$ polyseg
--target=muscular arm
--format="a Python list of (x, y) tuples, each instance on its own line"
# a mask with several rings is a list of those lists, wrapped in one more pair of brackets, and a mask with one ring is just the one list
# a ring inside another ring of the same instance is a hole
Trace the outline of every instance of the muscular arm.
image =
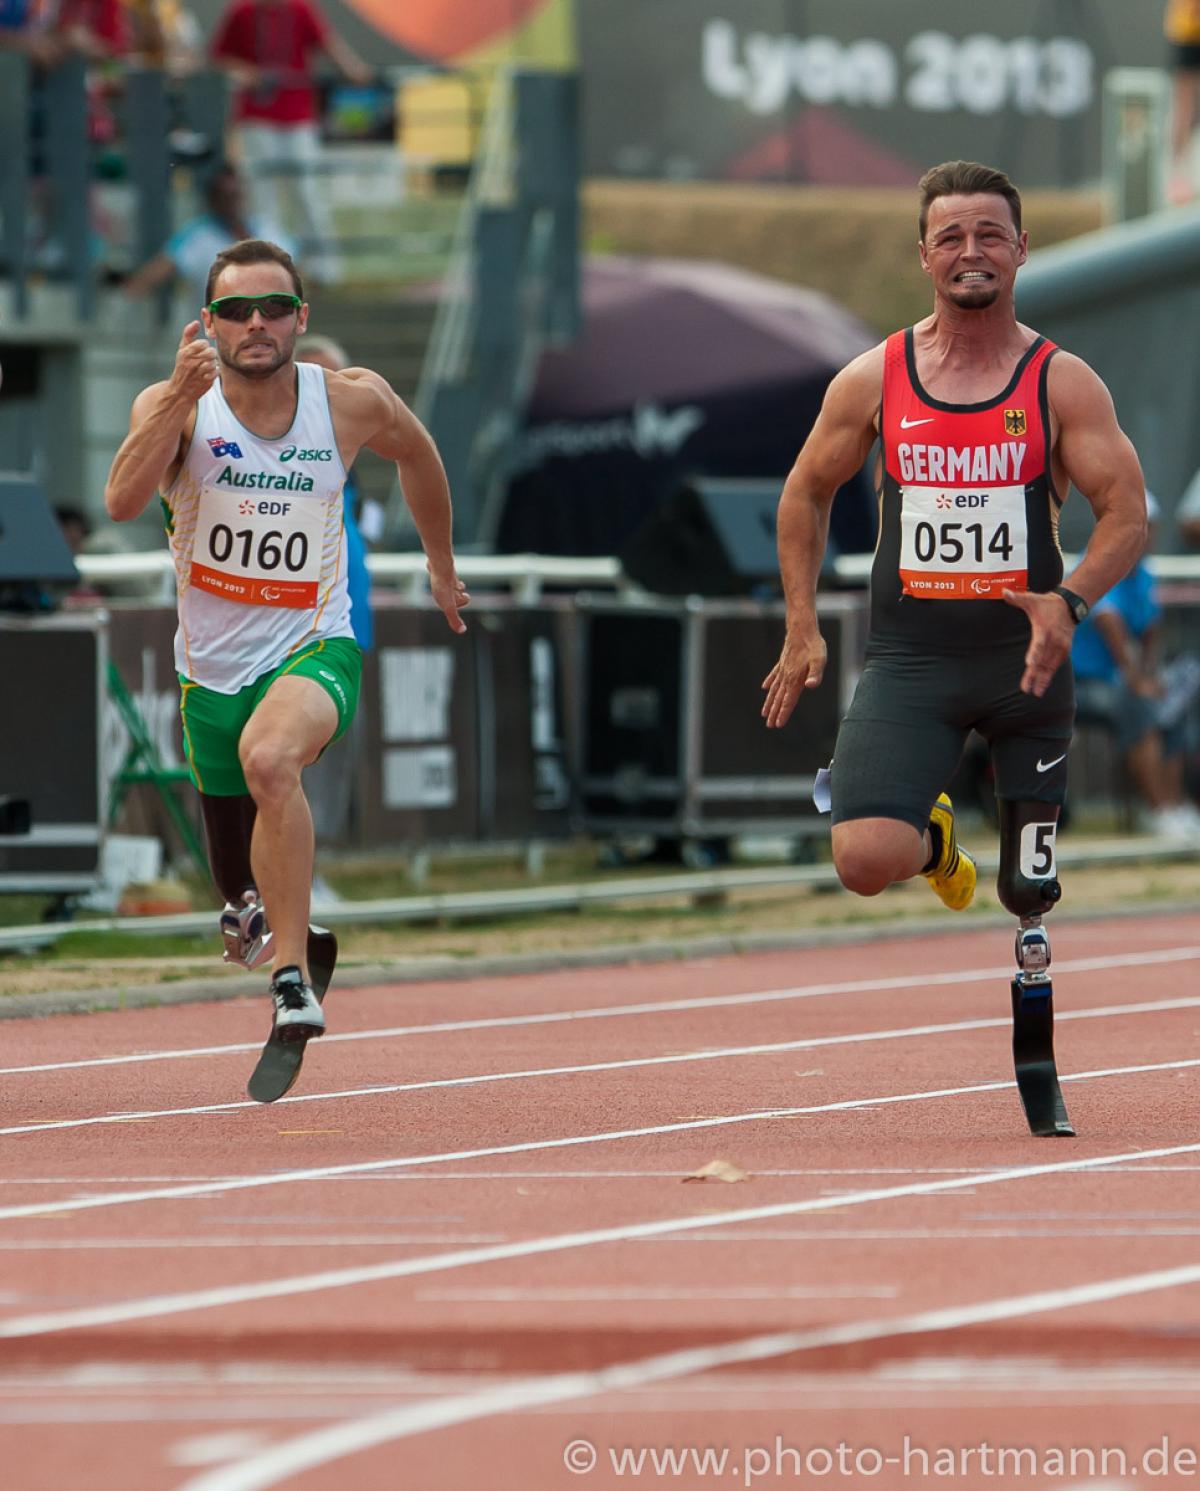
[(194, 320), (184, 329), (176, 355), (176, 366), (170, 379), (146, 388), (134, 401), (129, 432), (114, 458), (105, 491), (106, 510), (116, 522), (136, 518), (159, 491), (163, 491), (174, 477), (181, 459), (184, 439), (191, 434), (197, 402), (217, 378), (219, 365), (216, 351), (199, 335), (200, 323)]
[[(1065, 583), (1092, 605), (1127, 573), (1143, 551), (1147, 521), (1144, 483), (1136, 452), (1118, 425), (1111, 397), (1102, 381), (1085, 363), (1067, 353), (1058, 353), (1050, 365), (1048, 389), (1051, 412), (1058, 429), (1055, 451), (1056, 465), (1091, 505), (1097, 521), (1082, 559)], [(1054, 594), (1005, 591), (1004, 600), (1026, 612), (1032, 628), (1021, 689), (1040, 698), (1070, 651), (1075, 627), (1064, 599)]]
[(369, 369), (353, 368), (329, 376), (332, 407), (339, 426), (349, 432), (354, 452), (363, 446), (396, 463), (403, 494), (428, 561), (432, 594), (455, 631), (466, 630), (456, 611), (469, 600), (457, 576), (452, 545), (452, 510), (449, 488), (441, 460), (430, 434), (383, 378)]
[(1065, 583), (1092, 605), (1130, 570), (1143, 551), (1147, 523), (1144, 481), (1136, 452), (1118, 424), (1110, 393), (1100, 379), (1083, 361), (1061, 352), (1050, 365), (1048, 390), (1051, 409), (1058, 426), (1057, 454), (1068, 478), (1091, 505), (1097, 521), (1081, 561)]
[(881, 346), (857, 358), (831, 382), (818, 418), (786, 481), (778, 510), (777, 539), (782, 581), (787, 605), (787, 633), (781, 658), (762, 685), (767, 692), (762, 712), (769, 728), (785, 725), (804, 689), (817, 687), (823, 676), (826, 653), (816, 622), (816, 587), (827, 540), (830, 512), (835, 492), (863, 465), (875, 438), (875, 420), (882, 388), (883, 350)]
[(195, 399), (184, 399), (165, 382), (151, 386), (138, 395), (132, 408), (130, 430), (115, 456), (105, 489), (105, 505), (110, 517), (116, 521), (126, 521), (137, 517), (159, 491), (165, 490), (178, 462), (184, 434), (195, 408)]

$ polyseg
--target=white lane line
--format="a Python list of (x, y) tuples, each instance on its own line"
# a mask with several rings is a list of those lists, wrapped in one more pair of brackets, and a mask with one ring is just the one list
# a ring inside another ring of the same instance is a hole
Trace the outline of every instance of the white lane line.
[(428, 1403), (417, 1403), (307, 1433), (188, 1480), (178, 1491), (262, 1491), (309, 1470), (386, 1443), (485, 1418), (606, 1394), (628, 1392), (648, 1384), (689, 1377), (725, 1366), (764, 1361), (801, 1352), (924, 1334), (941, 1333), (1190, 1286), (1200, 1281), (1200, 1264), (1099, 1281), (1091, 1284), (916, 1313), (901, 1318), (860, 1321), (815, 1330), (763, 1334), (728, 1343), (661, 1354), (592, 1371), (546, 1375)]
[[(1011, 1015), (794, 1040), (554, 1067), (516, 1070), (295, 1095), (283, 1099), (276, 1106), (434, 1090), (645, 1068), (828, 1048), (1011, 1027)], [(239, 1100), (234, 1102), (186, 1106), (167, 1110), (138, 1110), (11, 1126), (0, 1129), (0, 1138), (185, 1116), (255, 1110), (263, 1106), (251, 1100)], [(1181, 998), (1070, 1011), (1055, 1015), (1058, 1021), (1101, 1019), (1200, 1008), (1200, 998)]]
[[(1148, 1226), (1125, 1227), (1018, 1227), (999, 1228), (983, 1226), (932, 1228), (835, 1230), (811, 1228), (745, 1232), (697, 1236), (681, 1239), (692, 1243), (753, 1242), (852, 1242), (865, 1241), (888, 1242), (928, 1242), (988, 1239), (1071, 1239), (1159, 1237), (1170, 1238), (1200, 1236), (1200, 1228)], [(651, 1243), (665, 1239), (649, 1239)]]
[[(882, 978), (811, 984), (776, 990), (597, 1007), (510, 1016), (492, 1017), (326, 1034), (324, 1044), (519, 1027), (742, 1006), (859, 993), (1012, 979), (1011, 965)], [(0, 1068), (0, 1076), (244, 1053), (261, 1049), (261, 1040), (198, 1048), (166, 1050)], [(1181, 946), (1142, 952), (1056, 961), (1055, 975), (1195, 961), (1200, 958), (1200, 946)]]
[(261, 1431), (241, 1431), (218, 1430), (176, 1441), (168, 1449), (166, 1455), (167, 1463), (188, 1467), (224, 1463), (259, 1451), (270, 1436)]
[[(178, 1251), (229, 1248), (250, 1250), (258, 1248), (285, 1249), (295, 1253), (298, 1242), (296, 1232), (271, 1236), (236, 1235), (220, 1238), (109, 1238), (5, 1240), (0, 1242), (0, 1252), (29, 1252), (95, 1250), (117, 1251), (138, 1249)], [(392, 1234), (305, 1234), (301, 1243), (305, 1249), (359, 1246), (457, 1245), (501, 1241), (507, 1234), (495, 1232), (458, 1233)]]
[[(440, 1171), (427, 1179), (457, 1181), (475, 1180), (488, 1181), (538, 1180), (681, 1179), (693, 1171), (673, 1167), (656, 1169), (486, 1170)], [(755, 1167), (756, 1177), (806, 1177), (893, 1176), (985, 1174), (1000, 1167), (963, 1165), (949, 1166), (918, 1166), (776, 1167)], [(125, 1175), (10, 1178), (0, 1179), (0, 1186), (78, 1186), (88, 1185), (208, 1182), (222, 1177), (176, 1175)], [(1139, 1172), (1182, 1174), (1198, 1170), (1200, 1165), (1182, 1164), (1138, 1167)], [(365, 1182), (409, 1182), (415, 1178), (407, 1175), (372, 1174), (360, 1177)], [(445, 1217), (426, 1217), (422, 1220), (462, 1220), (459, 1215)], [(344, 1177), (332, 1177), (340, 1182)]]
[(841, 1193), (797, 1201), (547, 1236), (374, 1265), (275, 1279), (266, 1282), (147, 1297), (110, 1304), (17, 1317), (0, 1322), (0, 1338), (28, 1337), (298, 1295), (515, 1259), (526, 1259), (565, 1251), (778, 1218), (841, 1210), (882, 1202), (928, 1196), (1050, 1176), (1094, 1171), (1145, 1159), (1200, 1152), (1200, 1143), (1012, 1168), (990, 1174)]
[(554, 1303), (648, 1301), (658, 1302), (736, 1300), (744, 1301), (801, 1300), (836, 1298), (894, 1298), (900, 1292), (898, 1286), (878, 1285), (856, 1285), (836, 1286), (823, 1284), (810, 1286), (738, 1286), (686, 1288), (630, 1286), (601, 1287), (457, 1288), (419, 1289), (413, 1299), (422, 1302), (471, 1302), (475, 1303), (550, 1302)]
[[(1007, 1227), (989, 1226), (836, 1230), (811, 1228), (715, 1234), (679, 1239), (702, 1244), (746, 1240), (760, 1242), (796, 1242), (863, 1241), (926, 1242), (992, 1239), (1112, 1238), (1139, 1237), (1187, 1238), (1200, 1236), (1200, 1226), (1164, 1225), (1019, 1226), (1015, 1224)], [(225, 1249), (247, 1250), (263, 1249), (295, 1251), (298, 1239), (293, 1233), (267, 1237), (171, 1238), (86, 1237), (78, 1239), (46, 1238), (0, 1241), (0, 1253), (95, 1251), (160, 1251), (173, 1253)], [(304, 1235), (304, 1249), (433, 1245), (449, 1246), (503, 1241), (505, 1233), (430, 1234), (417, 1235), (384, 1233), (380, 1235)], [(25, 1296), (15, 1293), (0, 1293), (0, 1304), (19, 1304)], [(1149, 1173), (1134, 1166), (1122, 1173)], [(669, 1238), (646, 1241), (674, 1241)]]
[[(737, 1114), (628, 1129), (417, 1156), (406, 1156), (266, 1174), (56, 1202), (30, 1203), (0, 1208), (0, 1220), (49, 1215), (151, 1201), (212, 1196), (226, 1192), (350, 1176), (356, 1178), (377, 1171), (559, 1149), (772, 1120), (1003, 1091), (1015, 1087), (1015, 1081), (998, 1081), (969, 1086), (841, 1100), (819, 1105), (757, 1110)], [(1177, 1061), (1097, 1070), (1063, 1076), (1063, 1083), (1200, 1067), (1200, 1058)], [(1163, 1153), (1189, 1153), (1188, 1147)]]

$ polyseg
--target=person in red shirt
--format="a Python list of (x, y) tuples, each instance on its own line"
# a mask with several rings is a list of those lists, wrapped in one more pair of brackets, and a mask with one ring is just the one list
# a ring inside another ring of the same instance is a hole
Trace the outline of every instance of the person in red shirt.
[(219, 21), (211, 46), (212, 58), (229, 73), (237, 88), (233, 118), (244, 168), (255, 180), (256, 205), (265, 218), (283, 222), (281, 195), (286, 183), (294, 193), (299, 215), (303, 257), (310, 277), (321, 284), (337, 281), (340, 271), (325, 188), (315, 168), (319, 155), (317, 93), (313, 73), (313, 60), (323, 53), (351, 82), (368, 83), (374, 74), (350, 47), (333, 32), (314, 0), (231, 0)]
[(94, 60), (103, 61), (124, 56), (131, 50), (132, 34), (126, 9), (120, 0), (62, 0), (58, 10), (58, 28), (71, 48)]

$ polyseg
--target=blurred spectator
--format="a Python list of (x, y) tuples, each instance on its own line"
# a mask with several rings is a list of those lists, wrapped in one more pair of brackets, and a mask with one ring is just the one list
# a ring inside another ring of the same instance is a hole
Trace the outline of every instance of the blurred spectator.
[(58, 0), (56, 28), (70, 50), (95, 61), (118, 59), (127, 55), (131, 50), (134, 34), (128, 10), (121, 0)]
[(135, 270), (123, 284), (123, 293), (134, 298), (146, 295), (179, 276), (185, 282), (189, 301), (194, 310), (204, 305), (208, 272), (217, 254), (234, 243), (250, 238), (267, 239), (293, 253), (293, 244), (267, 218), (247, 212), (245, 180), (233, 166), (223, 163), (212, 172), (204, 188), (208, 211), (182, 225), (160, 252)]
[(120, 130), (114, 104), (120, 93), (122, 84), (120, 64), (133, 50), (134, 32), (129, 13), (121, 0), (58, 0), (56, 30), (67, 50), (88, 59), (88, 135), (94, 146), (111, 146), (116, 140)]
[(245, 169), (254, 179), (255, 191), (267, 217), (283, 221), (280, 198), (284, 183), (291, 189), (299, 212), (302, 250), (310, 277), (318, 283), (334, 283), (341, 276), (325, 182), (319, 179), (318, 100), (313, 71), (313, 58), (324, 53), (350, 82), (369, 83), (374, 74), (349, 46), (333, 33), (313, 0), (229, 0), (210, 47), (215, 60), (229, 72), (237, 87), (233, 118)]
[(133, 49), (142, 60), (152, 66), (161, 67), (172, 77), (180, 77), (197, 70), (205, 63), (205, 53), (202, 31), (195, 17), (177, 0), (125, 0), (131, 19), (134, 34)]
[(0, 49), (22, 52), (40, 66), (51, 66), (65, 54), (65, 46), (51, 25), (52, 18), (46, 5), (39, 0), (0, 0)]
[[(1173, 837), (1194, 837), (1200, 829), (1200, 810), (1186, 799), (1183, 788), (1186, 707), (1190, 697), (1172, 697), (1168, 714), (1167, 686), (1156, 655), (1161, 610), (1154, 581), (1143, 555), (1132, 570), (1093, 607), (1088, 617), (1078, 626), (1072, 650), (1079, 722), (1101, 722), (1112, 728), (1122, 760), (1144, 805), (1151, 831)], [(1148, 550), (1154, 542), (1159, 511), (1157, 501), (1148, 493)]]
[[(370, 583), (366, 560), (366, 534), (376, 539), (383, 528), (378, 503), (361, 501), (353, 468), (347, 475), (343, 490), (348, 579), (351, 604), (351, 623), (355, 638), (365, 653), (373, 646), (373, 626), (370, 608)], [(351, 365), (343, 347), (330, 338), (307, 334), (297, 344), (295, 360), (314, 363), (329, 371), (342, 371)]]
[(1171, 201), (1178, 204), (1191, 200), (1196, 194), (1196, 177), (1193, 150), (1194, 133), (1200, 120), (1200, 0), (1167, 0), (1164, 18), (1164, 33), (1169, 44), (1172, 85), (1168, 194)]
[[(73, 557), (86, 552), (93, 532), (91, 522), (84, 510), (78, 507), (69, 505), (57, 505), (54, 510), (56, 518)], [(102, 603), (103, 599), (100, 590), (84, 581), (82, 581), (63, 596), (61, 603), (66, 608), (92, 607)]]
[(92, 533), (92, 525), (85, 512), (80, 508), (67, 505), (57, 505), (54, 510), (60, 528), (73, 556), (80, 555)]
[[(305, 771), (304, 783), (318, 841), (340, 839), (348, 829), (353, 785), (353, 763), (360, 754), (363, 728), (361, 712), (346, 733), (347, 746), (339, 755), (327, 753)], [(366, 563), (366, 545), (358, 520), (377, 537), (382, 525), (375, 526), (374, 513), (379, 504), (365, 503), (366, 512), (360, 513), (358, 486), (351, 470), (343, 488), (347, 575), (351, 607), (351, 625), (356, 641), (365, 653), (373, 646), (373, 625), (370, 607), (370, 578)], [(296, 360), (315, 363), (327, 370), (337, 372), (349, 367), (349, 357), (339, 344), (329, 338), (306, 335), (297, 342)], [(315, 898), (335, 901), (338, 895), (318, 876), (312, 884)]]

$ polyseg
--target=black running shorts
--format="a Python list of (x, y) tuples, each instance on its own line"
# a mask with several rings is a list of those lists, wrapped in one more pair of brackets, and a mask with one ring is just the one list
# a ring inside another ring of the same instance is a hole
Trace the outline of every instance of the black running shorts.
[(893, 652), (869, 657), (837, 739), (832, 767), (832, 822), (879, 816), (906, 822), (921, 831), (927, 826), (932, 805), (954, 775), (969, 731), (976, 728), (990, 746), (998, 798), (1063, 804), (1067, 779), (1067, 759), (1074, 718), (1074, 687), (1070, 663), (1063, 663), (1042, 699), (1020, 692), (1026, 643), (977, 655), (917, 656)]

